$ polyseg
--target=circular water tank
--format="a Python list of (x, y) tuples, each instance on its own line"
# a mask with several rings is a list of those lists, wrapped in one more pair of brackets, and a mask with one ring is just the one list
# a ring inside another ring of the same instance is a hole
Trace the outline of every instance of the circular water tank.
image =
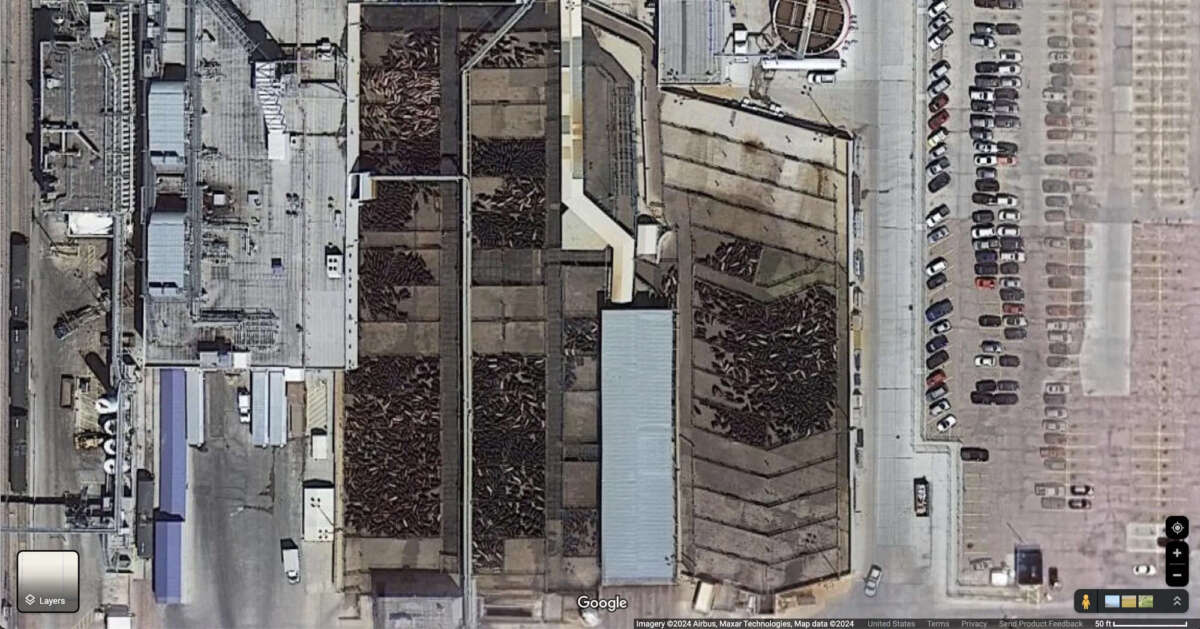
[(103, 469), (106, 475), (115, 475), (116, 469), (116, 462), (115, 458), (105, 458), (103, 465)]
[(102, 425), (102, 429), (105, 434), (110, 436), (115, 435), (116, 427), (116, 419), (108, 419), (103, 421)]
[(116, 455), (116, 440), (111, 438), (107, 439), (103, 442), (103, 449), (106, 455), (112, 457)]

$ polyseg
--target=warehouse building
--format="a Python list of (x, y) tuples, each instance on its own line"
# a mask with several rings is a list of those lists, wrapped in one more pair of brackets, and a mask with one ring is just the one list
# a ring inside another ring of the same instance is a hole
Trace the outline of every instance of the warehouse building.
[(674, 583), (676, 575), (676, 517), (674, 391), (674, 313), (668, 309), (622, 308), (601, 311), (600, 347), (601, 463), (601, 578), (604, 585), (649, 585)]
[(725, 3), (714, 0), (663, 0), (658, 3), (658, 27), (657, 36), (659, 56), (659, 82), (664, 85), (677, 84), (717, 84), (724, 80), (723, 58), (721, 54), (726, 34), (725, 17), (728, 10)]
[(186, 163), (186, 132), (187, 128), (185, 86), (184, 81), (155, 81), (150, 84), (147, 103), (148, 139), (151, 164), (156, 168), (171, 170), (182, 170)]
[(188, 265), (186, 213), (181, 206), (183, 200), (179, 198), (179, 206), (167, 200), (175, 198), (164, 196), (152, 212), (147, 230), (146, 265), (147, 290), (149, 294), (156, 297), (181, 295), (184, 290)]

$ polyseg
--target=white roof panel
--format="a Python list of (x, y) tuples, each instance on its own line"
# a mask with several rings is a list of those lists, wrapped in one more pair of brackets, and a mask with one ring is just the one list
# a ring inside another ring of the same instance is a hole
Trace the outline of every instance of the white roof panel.
[(601, 311), (600, 399), (601, 403), (601, 558), (602, 582), (607, 585), (673, 583), (676, 571), (676, 492), (674, 470), (674, 312), (663, 309), (613, 309)]

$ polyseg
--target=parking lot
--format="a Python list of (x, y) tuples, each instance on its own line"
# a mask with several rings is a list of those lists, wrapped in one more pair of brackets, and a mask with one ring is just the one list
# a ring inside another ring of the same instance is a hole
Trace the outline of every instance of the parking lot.
[[(1162, 564), (1151, 533), (1148, 546), (1136, 524), (1157, 522), (1196, 504), (1196, 492), (1171, 480), (1185, 467), (1194, 475), (1196, 464), (1179, 461), (1184, 419), (1177, 414), (1190, 396), (1154, 358), (1153, 346), (1166, 364), (1179, 365), (1188, 348), (1165, 343), (1155, 331), (1167, 320), (1181, 325), (1188, 317), (1177, 300), (1194, 269), (1190, 255), (1178, 249), (1189, 226), (1138, 227), (1131, 222), (1191, 217), (1191, 201), (1180, 198), (1178, 176), (1189, 171), (1186, 154), (1191, 139), (1178, 116), (1196, 88), (1181, 81), (1192, 61), (1170, 22), (1195, 21), (1195, 10), (1183, 2), (1139, 2), (1120, 6), (1098, 0), (1028, 2), (1020, 9), (979, 8), (988, 1), (951, 0), (946, 8), (953, 33), (938, 50), (926, 47), (927, 69), (949, 60), (944, 146), (952, 180), (942, 189), (925, 195), (927, 213), (945, 203), (948, 215), (929, 230), (946, 227), (946, 236), (928, 247), (926, 262), (945, 259), (945, 283), (927, 291), (926, 305), (948, 298), (953, 305), (946, 336), (943, 365), (948, 402), (926, 416), (926, 436), (988, 449), (989, 461), (964, 463), (960, 583), (983, 584), (988, 573), (971, 568), (1011, 562), (1014, 543), (1038, 543), (1068, 589), (1088, 583), (1149, 583), (1130, 569), (1138, 563)], [(1015, 195), (1012, 208), (978, 195), (976, 157), (996, 150), (974, 144), (971, 116), (1019, 115), (1019, 129), (994, 129), (991, 141), (1015, 143), (1015, 165), (994, 165), (997, 184), (983, 184), (984, 195)], [(1020, 73), (1001, 73), (997, 66), (979, 66), (992, 76), (1020, 76), (1015, 99), (996, 86), (971, 109), (977, 62), (1017, 63), (1020, 58)], [(1003, 36), (975, 24), (1015, 23), (1021, 33)], [(981, 404), (998, 393), (1016, 393), (1012, 405)], [(995, 48), (969, 44), (973, 31), (994, 38)], [(1000, 248), (980, 255), (977, 269), (976, 243)], [(1024, 317), (985, 323), (980, 317)]]

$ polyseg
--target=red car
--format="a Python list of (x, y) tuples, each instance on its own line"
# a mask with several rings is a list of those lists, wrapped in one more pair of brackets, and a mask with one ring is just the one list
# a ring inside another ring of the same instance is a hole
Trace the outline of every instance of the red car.
[(944, 383), (946, 379), (946, 373), (941, 369), (937, 369), (929, 374), (926, 380), (926, 387), (931, 388)]
[(1023, 304), (1017, 303), (1004, 303), (1002, 309), (1004, 314), (1009, 315), (1018, 315), (1024, 313), (1024, 308)]
[(1009, 166), (1017, 164), (1017, 160), (1016, 156), (1008, 155), (996, 155), (996, 161), (997, 165), (1005, 165)]
[(929, 104), (929, 113), (933, 114), (945, 108), (949, 100), (949, 96), (944, 92), (937, 95)]
[(949, 112), (945, 110), (942, 110), (930, 118), (928, 122), (928, 125), (931, 130), (939, 128), (947, 122), (949, 117)]
[(996, 282), (995, 278), (987, 277), (977, 277), (975, 280), (975, 287), (982, 289), (994, 289), (996, 286)]

